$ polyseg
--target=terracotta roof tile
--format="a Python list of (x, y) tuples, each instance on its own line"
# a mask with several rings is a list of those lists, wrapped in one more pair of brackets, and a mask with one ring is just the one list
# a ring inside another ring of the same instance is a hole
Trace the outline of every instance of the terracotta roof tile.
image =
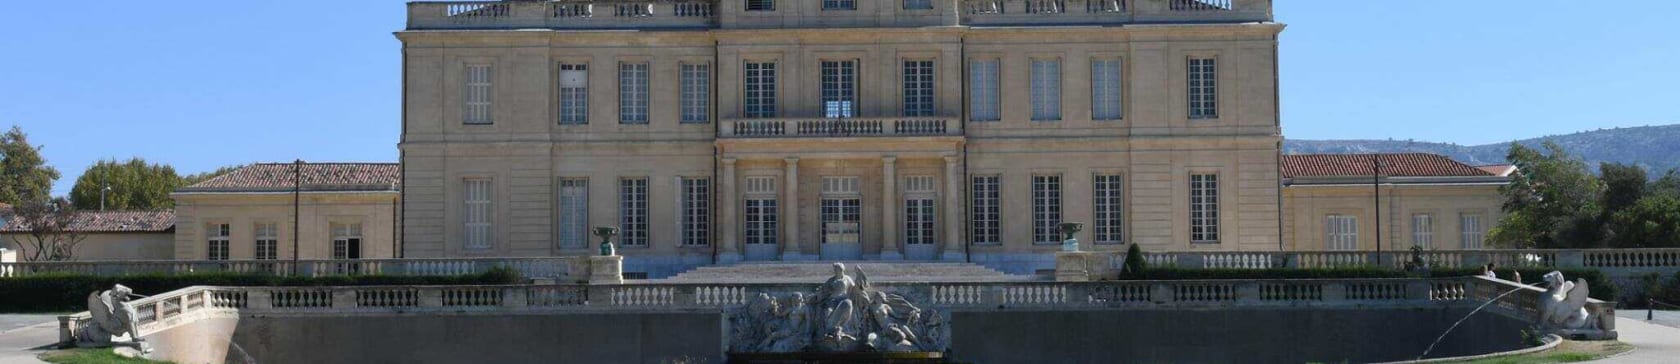
[[(396, 191), (400, 182), (399, 166), (395, 163), (305, 163), (297, 173), (302, 179), (301, 189), (308, 191)], [(261, 163), (250, 165), (217, 177), (189, 186), (181, 188), (177, 192), (256, 192), (291, 191), (294, 187), (294, 165), (290, 163)]]
[[(1444, 156), (1425, 153), (1385, 153), (1377, 155), (1383, 166), (1382, 175), (1398, 177), (1446, 177), (1469, 176), (1493, 176), (1494, 174), (1453, 160)], [(1299, 155), (1284, 155), (1282, 161), (1282, 173), (1285, 178), (1301, 177), (1350, 176), (1368, 176), (1372, 174), (1372, 154), (1303, 154)]]
[[(156, 211), (78, 211), (75, 219), (69, 229), (74, 231), (85, 232), (165, 232), (172, 230), (177, 218), (172, 210), (158, 210)], [(12, 219), (0, 231), (12, 233), (27, 231), (24, 221), (17, 219)]]

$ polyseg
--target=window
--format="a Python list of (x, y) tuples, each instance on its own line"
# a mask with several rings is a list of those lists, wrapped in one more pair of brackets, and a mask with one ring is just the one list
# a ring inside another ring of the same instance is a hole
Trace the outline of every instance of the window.
[(903, 183), (904, 199), (904, 243), (908, 245), (930, 245), (935, 243), (935, 177), (928, 175), (906, 176)]
[(1100, 59), (1092, 61), (1092, 114), (1093, 120), (1117, 120), (1122, 119), (1121, 75), (1122, 65), (1120, 59)]
[(230, 249), (230, 224), (219, 223), (217, 224), (212, 224), (207, 227), (207, 239), (206, 260), (228, 260)]
[(1326, 240), (1326, 249), (1333, 251), (1349, 251), (1356, 250), (1358, 246), (1358, 233), (1357, 218), (1349, 215), (1328, 215), (1325, 222)]
[(588, 204), (588, 180), (581, 178), (568, 178), (559, 180), (558, 201), (558, 237), (559, 247), (563, 249), (577, 249), (586, 247), (589, 231), (587, 224)]
[(492, 245), (492, 216), (493, 212), (492, 199), (493, 193), (491, 180), (487, 178), (468, 178), (463, 182), (464, 210), (463, 222), (464, 226), (464, 248), (471, 250), (478, 250), (489, 249)]
[(493, 72), (492, 66), (488, 64), (470, 64), (465, 67), (463, 78), (463, 124), (491, 124), (493, 86), (492, 88)]
[(1061, 119), (1060, 83), (1061, 75), (1059, 60), (1051, 59), (1036, 59), (1031, 62), (1031, 92), (1032, 120), (1039, 121), (1053, 121)]
[(904, 62), (903, 73), (903, 108), (904, 116), (931, 116), (935, 114), (935, 101), (934, 60), (913, 60)]
[(1218, 174), (1191, 174), (1190, 179), (1190, 235), (1193, 243), (1217, 243), (1219, 239), (1219, 213)]
[(1123, 179), (1121, 175), (1115, 174), (1093, 175), (1093, 204), (1094, 210), (1093, 239), (1096, 244), (1116, 244), (1124, 241), (1123, 228), (1124, 223), (1123, 212)]
[(333, 259), (361, 259), (361, 245), (362, 239), (360, 223), (330, 223), (331, 238), (333, 243)]
[(745, 219), (745, 244), (775, 244), (777, 240), (777, 196), (776, 181), (774, 177), (748, 177), (745, 181), (746, 188), (744, 205)]
[(996, 121), (1000, 119), (1000, 107), (999, 60), (995, 59), (973, 60), (970, 66), (970, 120), (975, 121)]
[(999, 183), (1000, 177), (996, 175), (976, 176), (971, 177), (972, 230), (971, 235), (974, 244), (1000, 244), (1000, 206)]
[(775, 11), (775, 0), (745, 0), (745, 5), (746, 11)]
[(648, 104), (649, 86), (648, 63), (619, 63), (619, 111), (621, 124), (648, 124)]
[(1188, 110), (1190, 119), (1206, 119), (1217, 118), (1217, 89), (1216, 60), (1212, 58), (1197, 58), (1193, 57), (1188, 60), (1187, 68)]
[(856, 244), (860, 242), (861, 228), (861, 197), (859, 193), (859, 178), (854, 176), (824, 176), (822, 180), (822, 198), (820, 202), (820, 217), (822, 233), (821, 242), (825, 244)]
[(559, 68), (558, 95), (558, 124), (586, 124), (588, 116), (588, 77), (587, 64), (561, 64)]
[(682, 190), (682, 197), (680, 214), (682, 223), (681, 229), (682, 245), (687, 246), (703, 246), (709, 244), (710, 210), (710, 187), (708, 178), (681, 178), (680, 183)]
[(772, 62), (747, 62), (744, 66), (744, 109), (746, 117), (753, 118), (768, 118), (776, 116), (776, 64)]
[(846, 61), (821, 61), (821, 99), (826, 118), (847, 118), (856, 116), (856, 60)]
[(254, 254), (254, 258), (258, 260), (274, 260), (278, 258), (278, 232), (277, 223), (257, 223), (254, 228), (255, 241), (254, 242), (255, 249)]
[(1484, 233), (1482, 229), (1481, 218), (1480, 214), (1466, 213), (1460, 214), (1461, 230), (1461, 237), (1463, 249), (1484, 249)]
[(710, 71), (709, 64), (699, 63), (684, 63), (680, 65), (681, 79), (681, 123), (705, 123), (709, 121), (709, 109)]
[(620, 178), (620, 243), (625, 246), (646, 246), (648, 242), (648, 211), (649, 207), (648, 198), (648, 178)]
[(856, 10), (856, 4), (855, 0), (822, 0), (822, 10)]
[(1043, 244), (1053, 244), (1060, 242), (1059, 227), (1061, 220), (1061, 175), (1034, 175), (1032, 188), (1033, 198), (1033, 242)]
[(903, 9), (908, 10), (924, 10), (933, 9), (932, 2), (931, 0), (903, 0)]
[(1414, 245), (1423, 249), (1433, 249), (1433, 222), (1432, 215), (1428, 214), (1414, 214), (1412, 217), (1412, 241)]

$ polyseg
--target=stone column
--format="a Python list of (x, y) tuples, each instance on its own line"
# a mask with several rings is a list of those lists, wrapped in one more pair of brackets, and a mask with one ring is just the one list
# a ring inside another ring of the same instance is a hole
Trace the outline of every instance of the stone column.
[(881, 225), (882, 237), (880, 259), (885, 260), (902, 260), (903, 256), (900, 247), (897, 229), (901, 223), (897, 215), (896, 172), (896, 156), (883, 156), (882, 179), (883, 183), (882, 198), (882, 221)]
[(964, 220), (963, 201), (965, 197), (962, 187), (962, 182), (965, 178), (960, 169), (960, 157), (955, 155), (946, 155), (944, 159), (946, 163), (945, 179), (946, 185), (944, 189), (942, 198), (945, 202), (944, 224), (946, 228), (943, 240), (944, 250), (940, 259), (950, 261), (964, 261), (964, 253), (963, 249), (966, 239), (963, 233)]
[(741, 261), (742, 257), (737, 236), (738, 224), (736, 220), (738, 216), (736, 209), (738, 205), (735, 170), (736, 158), (722, 158), (718, 186), (720, 190), (718, 197), (718, 217), (715, 224), (719, 232), (718, 237), (721, 250), (718, 257), (718, 263), (732, 263)]
[(784, 232), (784, 237), (781, 241), (783, 246), (782, 260), (798, 260), (802, 258), (799, 243), (798, 169), (798, 157), (789, 157), (785, 159), (784, 193), (782, 207), (783, 216), (781, 222)]

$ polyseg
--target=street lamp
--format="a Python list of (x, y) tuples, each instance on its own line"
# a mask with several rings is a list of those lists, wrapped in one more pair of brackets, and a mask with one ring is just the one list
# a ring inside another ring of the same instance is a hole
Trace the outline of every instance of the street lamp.
[(296, 159), (293, 164), (294, 170), (294, 215), (292, 241), (293, 239), (293, 254), (292, 275), (297, 277), (300, 262), (299, 255), (299, 238), (301, 221), (300, 216), (301, 175), (301, 169), (305, 162), (300, 159)]
[(1375, 228), (1376, 250), (1380, 263), (1382, 248), (1382, 223), (1381, 214), (1380, 191), (1379, 185), (1380, 183), (1381, 169), (1384, 165), (1380, 159), (1381, 153), (1374, 153), (1371, 157), (1372, 175), (1374, 223)]

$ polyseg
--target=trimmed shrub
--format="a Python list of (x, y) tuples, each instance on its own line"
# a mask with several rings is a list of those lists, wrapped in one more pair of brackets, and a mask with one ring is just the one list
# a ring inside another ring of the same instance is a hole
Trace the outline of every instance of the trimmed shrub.
[(227, 286), (358, 286), (381, 285), (495, 285), (523, 283), (523, 279), (516, 270), (499, 266), (483, 273), (453, 276), (404, 276), (370, 275), (310, 277), (285, 277), (263, 274), (237, 273), (197, 273), (173, 275), (153, 274), (118, 276), (102, 276), (57, 273), (15, 277), (0, 278), (0, 312), (73, 312), (85, 310), (88, 294), (107, 289), (119, 283), (131, 288), (138, 294), (154, 295), (196, 285)]
[(1147, 268), (1147, 264), (1142, 252), (1138, 244), (1131, 244), (1127, 251), (1123, 264), (1124, 269), (1121, 273), (1122, 276), (1130, 276), (1142, 274)]

